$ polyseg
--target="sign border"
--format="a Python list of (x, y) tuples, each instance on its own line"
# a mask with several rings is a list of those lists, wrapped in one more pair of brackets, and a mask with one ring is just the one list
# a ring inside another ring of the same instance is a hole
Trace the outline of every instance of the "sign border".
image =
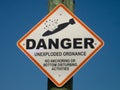
[[(56, 86), (61, 87), (75, 74), (79, 69), (80, 71), (80, 67), (81, 69), (84, 65), (85, 64), (89, 61), (91, 57), (95, 55), (104, 45), (104, 43), (102, 39), (98, 36), (86, 25), (78, 18), (77, 19), (77, 15), (76, 17), (67, 7), (62, 4), (60, 4), (54, 8), (47, 16), (40, 21), (29, 31), (17, 42), (17, 46), (21, 49), (20, 50), (24, 51), (22, 52), (25, 53), (28, 58), (30, 58), (31, 61), (41, 70), (42, 70), (43, 73), (53, 82)], [(100, 42), (100, 44), (89, 56), (85, 58), (85, 60), (74, 69), (61, 83), (58, 83), (45, 69), (39, 64), (37, 60), (28, 53), (20, 44), (23, 40), (29, 36), (35, 29), (36, 31), (36, 28), (40, 26), (47, 18), (53, 14), (56, 10), (60, 8), (61, 7), (69, 14), (76, 20), (77, 20), (78, 24), (79, 22), (80, 24), (81, 25), (90, 33)]]

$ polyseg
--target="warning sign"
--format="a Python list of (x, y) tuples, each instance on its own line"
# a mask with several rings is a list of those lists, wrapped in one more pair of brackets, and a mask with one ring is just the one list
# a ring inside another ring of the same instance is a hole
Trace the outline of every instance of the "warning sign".
[(70, 11), (63, 5), (61, 4), (58, 6), (36, 25), (26, 34), (19, 40), (17, 44), (18, 46), (38, 67), (39, 68), (46, 74), (48, 78), (52, 81), (59, 87), (63, 86), (85, 63), (102, 47), (104, 43), (103, 42), (99, 36), (98, 36), (88, 27)]

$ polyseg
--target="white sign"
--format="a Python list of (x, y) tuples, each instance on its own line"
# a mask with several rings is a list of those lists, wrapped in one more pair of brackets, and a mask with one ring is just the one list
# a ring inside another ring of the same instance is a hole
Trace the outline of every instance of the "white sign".
[(60, 4), (51, 12), (35, 26), (25, 35), (18, 41), (18, 47), (35, 63), (47, 76), (50, 79), (59, 87), (63, 86), (85, 63), (102, 47), (104, 43), (103, 42), (96, 34), (79, 19), (70, 11), (64, 6), (65, 5)]

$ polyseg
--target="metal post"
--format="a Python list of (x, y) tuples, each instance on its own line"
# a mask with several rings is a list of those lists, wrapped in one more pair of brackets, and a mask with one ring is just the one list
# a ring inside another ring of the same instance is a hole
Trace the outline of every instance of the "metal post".
[[(70, 10), (74, 13), (74, 7), (75, 3), (74, 0), (49, 0), (48, 5), (48, 10), (49, 12), (53, 9), (59, 4), (62, 3), (63, 4)], [(49, 78), (48, 80), (48, 90), (72, 90), (73, 84), (73, 78), (71, 78), (65, 85), (61, 87), (57, 87)]]

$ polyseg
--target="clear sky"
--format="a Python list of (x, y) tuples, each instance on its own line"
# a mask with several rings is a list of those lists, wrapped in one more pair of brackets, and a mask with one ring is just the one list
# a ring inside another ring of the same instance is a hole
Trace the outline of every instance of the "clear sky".
[[(0, 90), (47, 90), (47, 77), (31, 62), (27, 56), (23, 54), (20, 49), (16, 46), (16, 42), (38, 22), (47, 15), (48, 11), (48, 0), (1, 0), (0, 3), (0, 58)], [(120, 57), (119, 53), (120, 49), (120, 44), (119, 40), (120, 36), (120, 4), (119, 0), (74, 0), (76, 1), (75, 8), (75, 14), (97, 34), (104, 40), (105, 44), (105, 46), (93, 57), (91, 59), (81, 70), (76, 73), (73, 79), (73, 90), (120, 90)]]

